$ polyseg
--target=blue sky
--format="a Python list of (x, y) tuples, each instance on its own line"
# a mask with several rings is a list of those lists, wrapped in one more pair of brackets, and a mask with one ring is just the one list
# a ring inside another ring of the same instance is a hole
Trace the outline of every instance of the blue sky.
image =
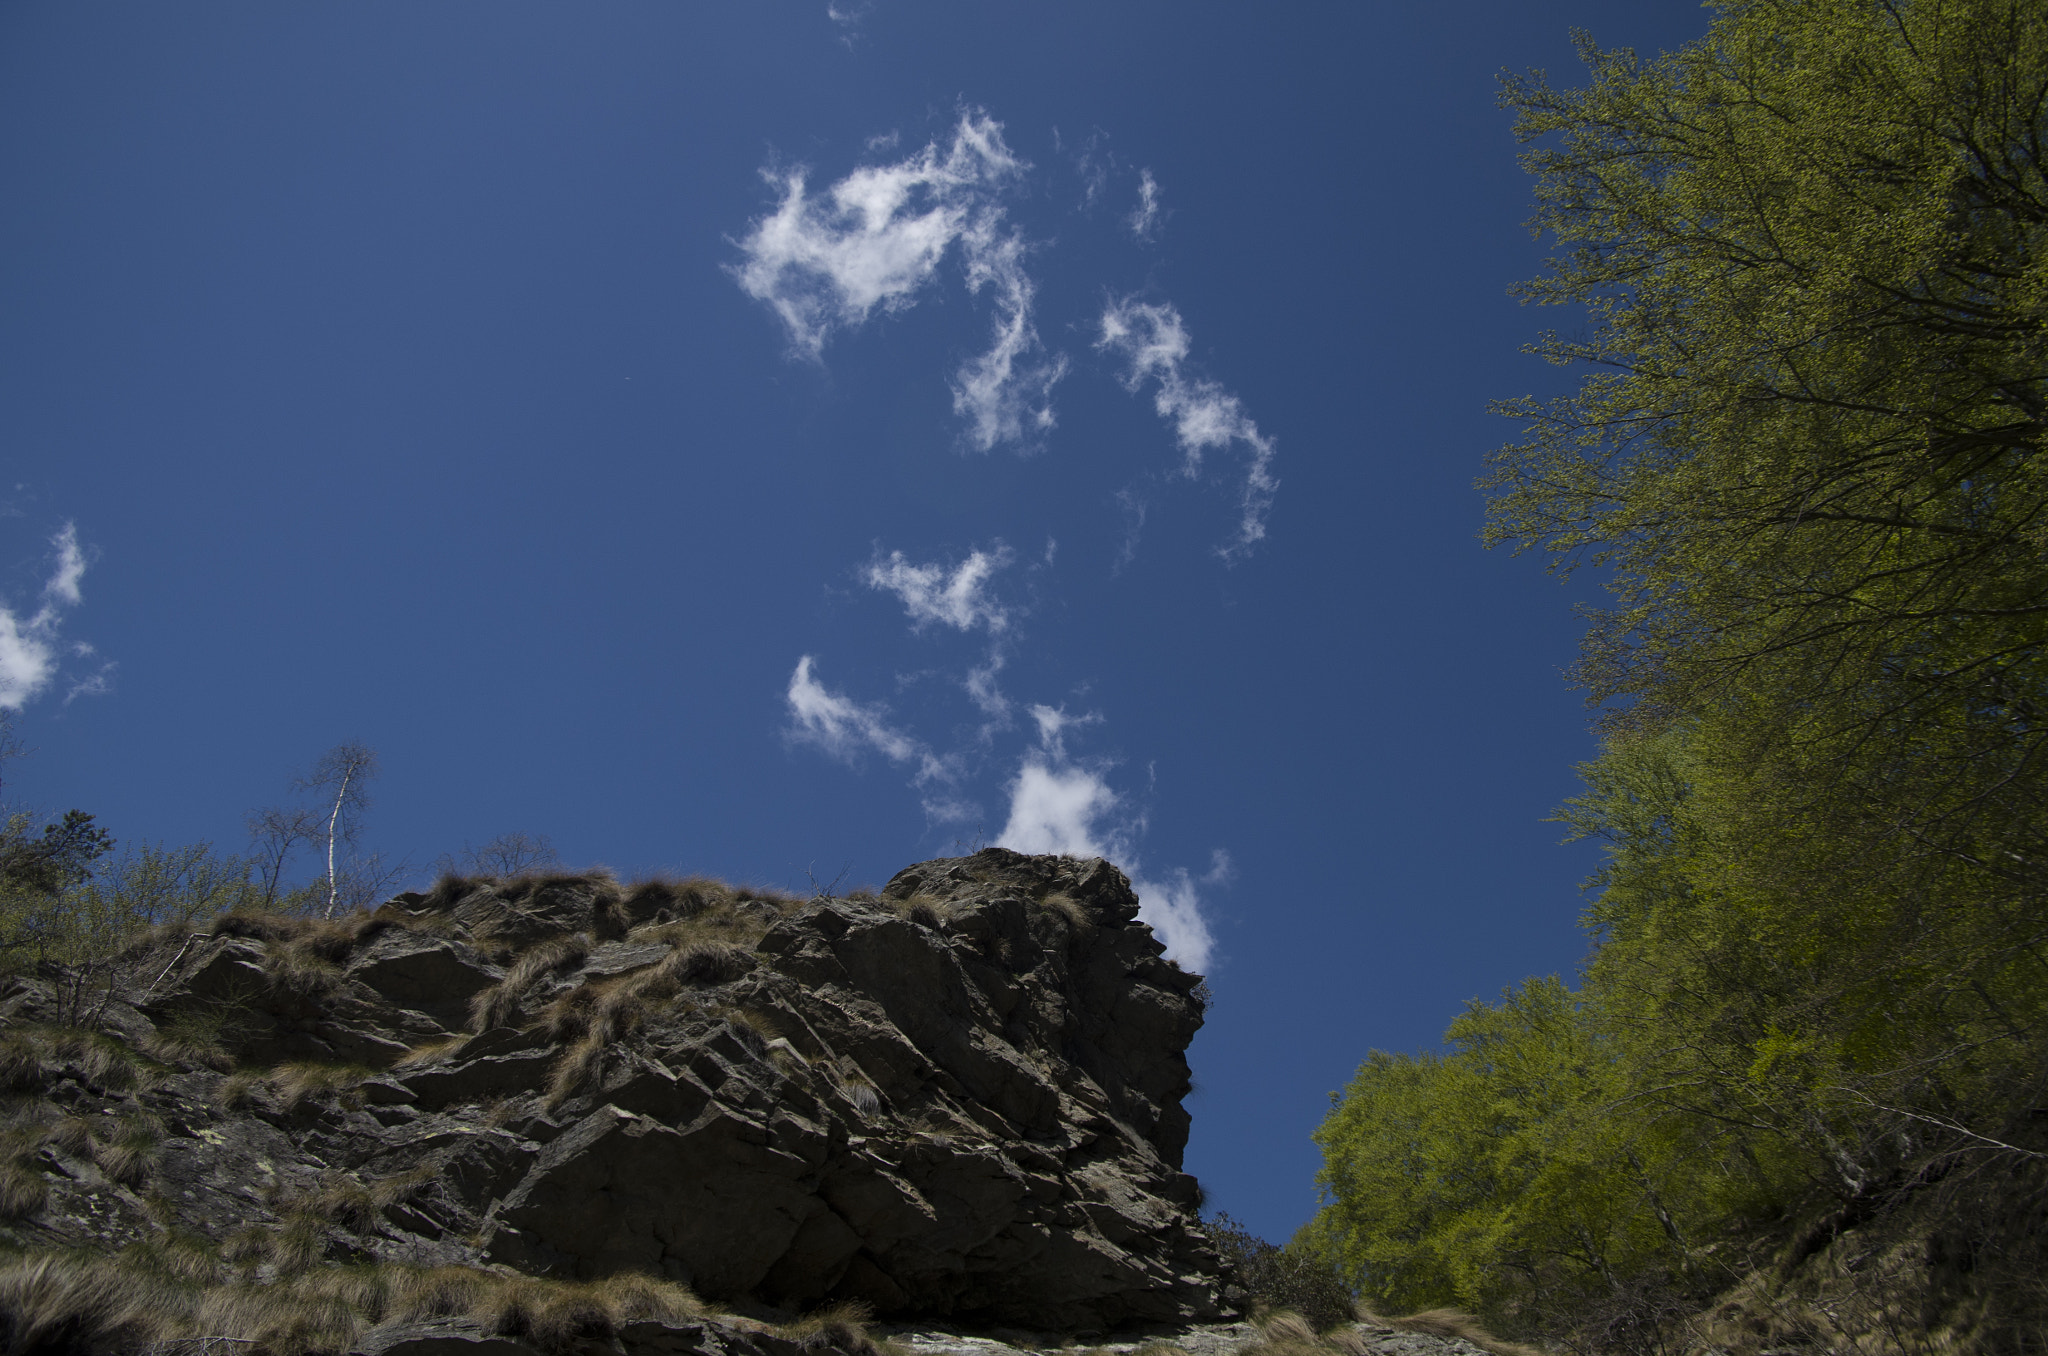
[(1112, 854), (1179, 955), (1208, 968), (1218, 1001), (1196, 1046), (1190, 1163), (1219, 1207), (1282, 1239), (1314, 1210), (1312, 1128), (1366, 1050), (1430, 1045), (1466, 1000), (1579, 961), (1579, 884), (1595, 859), (1545, 821), (1591, 748), (1580, 698), (1565, 686), (1583, 588), (1477, 543), (1481, 459), (1513, 432), (1486, 404), (1572, 380), (1517, 351), (1553, 315), (1518, 308), (1507, 288), (1542, 265), (1496, 74), (1538, 66), (1575, 81), (1570, 30), (1654, 52), (1696, 37), (1707, 15), (1687, 2), (1236, 6), (1149, 3), (354, 4), (9, 4), (0, 22), (0, 690), (34, 756), (10, 769), (9, 791), (45, 809), (87, 808), (120, 840), (244, 846), (243, 819), (344, 738), (381, 755), (366, 846), (416, 865), (515, 828), (548, 835), (571, 864), (706, 873), (764, 885), (879, 884), (905, 864), (982, 842)]

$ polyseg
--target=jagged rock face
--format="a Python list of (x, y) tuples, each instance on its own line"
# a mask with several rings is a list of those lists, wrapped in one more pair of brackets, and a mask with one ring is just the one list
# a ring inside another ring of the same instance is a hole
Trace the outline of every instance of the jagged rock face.
[[(1179, 1169), (1188, 1128), (1186, 1045), (1202, 1021), (1197, 978), (1164, 961), (1124, 876), (1107, 863), (989, 851), (907, 868), (878, 897), (787, 901), (666, 887), (623, 892), (600, 878), (490, 883), (401, 897), (349, 931), (168, 939), (136, 958), (97, 1016), (104, 1029), (173, 1066), (126, 1090), (52, 1068), (54, 1098), (89, 1116), (148, 1115), (165, 1128), (149, 1184), (124, 1186), (57, 1144), (42, 1150), (49, 1203), (5, 1230), (20, 1241), (114, 1244), (167, 1224), (223, 1241), (247, 1226), (274, 1229), (340, 1199), (357, 1202), (326, 1225), (326, 1256), (493, 1265), (570, 1279), (639, 1271), (686, 1283), (710, 1299), (749, 1299), (793, 1309), (859, 1299), (878, 1312), (1074, 1331), (1223, 1318), (1217, 1256), (1198, 1227), (1196, 1182)], [(63, 978), (23, 985), (0, 1008), (16, 1024), (62, 1001)], [(216, 1071), (231, 1060), (288, 1065), (256, 1083)]]

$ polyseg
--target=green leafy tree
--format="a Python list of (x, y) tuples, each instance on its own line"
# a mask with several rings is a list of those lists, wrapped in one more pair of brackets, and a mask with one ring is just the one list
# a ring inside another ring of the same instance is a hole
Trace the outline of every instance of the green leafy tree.
[(37, 831), (33, 817), (20, 811), (9, 815), (0, 831), (0, 933), (0, 951), (17, 964), (20, 958), (42, 959), (68, 951), (71, 929), (66, 899), (69, 892), (92, 875), (93, 863), (113, 849), (113, 839), (85, 812), (74, 810)]
[(1507, 86), (1540, 188), (1537, 223), (1565, 250), (1526, 296), (1585, 309), (1593, 324), (1580, 336), (1546, 335), (1537, 352), (1598, 370), (1571, 396), (1511, 403), (1530, 435), (1495, 458), (1490, 540), (1545, 548), (1558, 569), (1589, 561), (1609, 571), (1618, 603), (1595, 619), (1579, 673), (1620, 727), (1712, 716), (1731, 757), (1772, 757), (1791, 774), (1784, 793), (1873, 837), (1901, 838), (1923, 852), (1988, 862), (2038, 892), (2047, 830), (2048, 470), (2041, 455), (2048, 390), (2048, 187), (2041, 155), (2048, 84), (2048, 14), (2016, 0), (1784, 0), (1728, 5), (1707, 39), (1653, 62), (1585, 47), (1591, 83), (1562, 91), (1534, 78)]
[(1527, 434), (1493, 459), (1489, 540), (1545, 551), (1557, 571), (1596, 566), (1615, 596), (1592, 620), (1578, 673), (1602, 713), (1606, 745), (1563, 817), (1610, 853), (1587, 922), (1599, 942), (1579, 991), (1522, 992), (1465, 1014), (1441, 1057), (1372, 1056), (1324, 1125), (1326, 1209), (1314, 1232), (1379, 1294), (1418, 1304), (1454, 1300), (1584, 1333), (1586, 1314), (1652, 1282), (1695, 1298), (1760, 1269), (1792, 1267), (1850, 1227), (1912, 1217), (1925, 1238), (1968, 1237), (1973, 1264), (1947, 1280), (1919, 1272), (1927, 1312), (2016, 1325), (2029, 1303), (2046, 1313), (2048, 1144), (2036, 1109), (2048, 1095), (2048, 662), (2048, 9), (2011, 0), (1737, 0), (1699, 42), (1651, 61), (1582, 44), (1590, 81), (1564, 90), (1535, 77), (1507, 84), (1557, 257), (1525, 295), (1582, 310), (1582, 331), (1544, 336), (1535, 351), (1593, 372), (1567, 396), (1511, 403)]

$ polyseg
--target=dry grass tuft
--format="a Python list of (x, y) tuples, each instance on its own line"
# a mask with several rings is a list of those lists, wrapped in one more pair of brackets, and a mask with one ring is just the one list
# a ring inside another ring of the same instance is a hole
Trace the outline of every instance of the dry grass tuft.
[(282, 1269), (270, 1278), (224, 1271), (205, 1242), (172, 1235), (109, 1255), (48, 1252), (17, 1254), (0, 1261), (0, 1338), (9, 1352), (170, 1351), (193, 1345), (241, 1347), (270, 1356), (307, 1356), (349, 1350), (366, 1327), (381, 1322), (470, 1316), (498, 1334), (517, 1336), (546, 1351), (567, 1351), (580, 1341), (609, 1339), (620, 1324), (648, 1318), (675, 1322), (703, 1316), (704, 1308), (686, 1288), (646, 1277), (618, 1276), (586, 1284), (507, 1276), (465, 1267), (420, 1268), (391, 1263), (291, 1266), (310, 1256), (317, 1220), (294, 1215), (269, 1243), (253, 1237), (232, 1239), (228, 1250), (244, 1261), (268, 1259)]
[(22, 1031), (8, 1031), (0, 1034), (0, 1093), (15, 1094), (40, 1090), (44, 1082), (40, 1053), (34, 1041)]
[(267, 945), (289, 941), (296, 937), (313, 921), (301, 916), (269, 912), (236, 910), (215, 917), (208, 930), (214, 937), (227, 937), (261, 941)]
[(565, 1282), (526, 1277), (489, 1277), (466, 1312), (492, 1333), (522, 1339), (547, 1352), (566, 1351), (581, 1342), (610, 1340), (620, 1324), (648, 1320), (680, 1322), (704, 1316), (705, 1308), (687, 1288), (645, 1276), (617, 1275), (590, 1282)]
[(590, 1283), (589, 1289), (607, 1308), (615, 1322), (660, 1321), (676, 1323), (704, 1317), (705, 1307), (687, 1287), (648, 1276), (628, 1273), (615, 1275)]
[(1266, 1343), (1277, 1349), (1305, 1347), (1314, 1348), (1319, 1341), (1315, 1330), (1300, 1314), (1286, 1310), (1275, 1310), (1266, 1315), (1259, 1325)]
[(309, 1062), (294, 1062), (279, 1066), (267, 1077), (268, 1084), (286, 1112), (293, 1111), (309, 1099), (338, 1096), (347, 1104), (355, 1104), (356, 1090), (363, 1081), (376, 1075), (377, 1071), (366, 1066), (352, 1064), (340, 1065)]
[(458, 1052), (473, 1039), (473, 1035), (465, 1033), (425, 1042), (410, 1049), (393, 1062), (393, 1068), (408, 1068), (451, 1056)]
[(590, 953), (590, 939), (580, 934), (567, 934), (542, 941), (521, 954), (500, 982), (479, 992), (471, 1001), (471, 1029), (478, 1033), (510, 1024), (527, 992), (545, 976), (578, 964)]
[(358, 1087), (363, 1081), (378, 1074), (376, 1069), (354, 1064), (341, 1065), (312, 1062), (290, 1062), (267, 1071), (240, 1070), (223, 1078), (215, 1090), (214, 1101), (224, 1109), (234, 1110), (251, 1104), (259, 1093), (268, 1093), (286, 1113), (294, 1110), (309, 1100), (333, 1096), (351, 1108), (360, 1105)]
[(347, 988), (347, 981), (338, 965), (305, 940), (295, 940), (283, 945), (272, 945), (266, 953), (263, 968), (266, 982), (274, 993), (312, 1000), (323, 1000), (337, 996)]
[(703, 903), (685, 916), (666, 922), (652, 924), (634, 930), (630, 935), (631, 940), (664, 942), (680, 949), (698, 944), (725, 943), (751, 950), (771, 925), (757, 912), (739, 908), (736, 897), (723, 893), (702, 895)]
[(65, 1027), (27, 1028), (24, 1033), (39, 1050), (44, 1062), (60, 1062), (72, 1065), (87, 1083), (109, 1091), (125, 1091), (137, 1087), (142, 1080), (133, 1052), (120, 1042), (106, 1035)]
[(10, 1160), (0, 1162), (0, 1219), (22, 1219), (31, 1217), (41, 1211), (48, 1199), (48, 1183), (40, 1173), (19, 1163)]
[(299, 1198), (293, 1205), (297, 1211), (320, 1216), (358, 1234), (369, 1234), (380, 1224), (385, 1210), (412, 1198), (435, 1175), (432, 1165), (423, 1165), (413, 1169), (368, 1183), (346, 1176), (332, 1177), (316, 1190)]
[(480, 881), (454, 873), (445, 873), (439, 876), (419, 906), (421, 911), (444, 912), (452, 909), (481, 885)]
[(872, 1315), (870, 1307), (858, 1301), (838, 1304), (816, 1311), (778, 1329), (780, 1335), (797, 1343), (800, 1349), (809, 1352), (835, 1349), (861, 1356), (881, 1356), (866, 1326)]
[(1084, 935), (1092, 932), (1096, 925), (1096, 920), (1091, 911), (1081, 902), (1065, 892), (1054, 892), (1046, 895), (1039, 902), (1045, 909), (1062, 917), (1077, 934)]
[(399, 1274), (392, 1299), (392, 1316), (409, 1320), (444, 1318), (467, 1314), (481, 1306), (487, 1294), (500, 1278), (473, 1269), (456, 1266), (440, 1266)]
[(267, 1090), (267, 1084), (264, 1076), (260, 1071), (242, 1070), (230, 1074), (223, 1078), (214, 1091), (214, 1101), (222, 1110), (237, 1110), (250, 1105), (258, 1093)]
[(327, 1233), (330, 1225), (327, 1219), (312, 1210), (301, 1210), (286, 1216), (281, 1226), (270, 1232), (268, 1243), (268, 1259), (282, 1273), (288, 1274), (306, 1271), (325, 1259)]
[(84, 1117), (70, 1116), (48, 1123), (43, 1130), (43, 1141), (58, 1148), (73, 1158), (87, 1159), (91, 1157), (95, 1144), (91, 1122)]
[(550, 1111), (568, 1100), (601, 1073), (607, 1042), (591, 1035), (570, 1046), (555, 1062), (544, 1106)]
[(655, 968), (658, 974), (684, 985), (718, 985), (738, 979), (755, 969), (755, 962), (748, 952), (727, 942), (699, 941), (677, 948)]
[(165, 1332), (165, 1317), (186, 1308), (178, 1286), (147, 1270), (122, 1266), (115, 1259), (64, 1253), (11, 1258), (0, 1264), (0, 1314), (4, 1314), (9, 1352), (110, 1351), (139, 1350)]
[(674, 987), (662, 985), (658, 976), (640, 974), (587, 983), (565, 993), (542, 1011), (541, 1024), (554, 1042), (592, 1040), (604, 1045), (642, 1027), (664, 986), (672, 993)]
[(532, 1278), (520, 1277), (502, 1285), (472, 1313), (490, 1333), (526, 1340), (546, 1353), (565, 1350), (578, 1339), (602, 1339), (610, 1337), (614, 1326), (607, 1308), (583, 1286), (552, 1285)]
[(168, 1019), (163, 1026), (144, 1034), (136, 1044), (150, 1057), (172, 1066), (193, 1066), (226, 1073), (233, 1065), (233, 1058), (223, 1044), (223, 1034), (228, 1026), (228, 1012), (224, 1004), (181, 1010)]
[(771, 1043), (780, 1039), (780, 1031), (771, 1016), (748, 1008), (730, 1007), (719, 1011), (726, 1030), (748, 1051), (764, 1061), (771, 1059)]
[(138, 1187), (148, 1180), (155, 1166), (164, 1126), (153, 1117), (135, 1116), (122, 1121), (118, 1130), (105, 1142), (96, 1142), (92, 1150), (95, 1163), (108, 1178), (128, 1187)]
[(858, 1114), (865, 1118), (871, 1118), (880, 1114), (882, 1110), (881, 1096), (875, 1084), (857, 1067), (844, 1059), (829, 1067), (827, 1071), (834, 1084)]

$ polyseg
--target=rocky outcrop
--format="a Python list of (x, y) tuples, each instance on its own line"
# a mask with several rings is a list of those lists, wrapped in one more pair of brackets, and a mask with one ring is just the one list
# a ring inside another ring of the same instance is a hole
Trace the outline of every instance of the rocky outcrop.
[[(709, 1300), (803, 1312), (846, 1300), (889, 1314), (1070, 1332), (1216, 1321), (1232, 1315), (1181, 1157), (1188, 1130), (1186, 1045), (1203, 1020), (1200, 980), (1163, 959), (1124, 876), (1108, 863), (991, 851), (909, 867), (878, 895), (794, 900), (693, 881), (622, 888), (602, 876), (444, 882), (341, 924), (230, 915), (202, 934), (159, 936), (91, 975), (52, 969), (0, 997), (0, 1077), (17, 1097), (0, 1232), (15, 1247), (193, 1240), (260, 1279), (347, 1260), (417, 1269), (448, 1265), (580, 1283), (633, 1273), (684, 1285)], [(494, 1350), (453, 1318), (378, 1328), (385, 1351)], [(703, 1334), (662, 1339), (709, 1351)]]

